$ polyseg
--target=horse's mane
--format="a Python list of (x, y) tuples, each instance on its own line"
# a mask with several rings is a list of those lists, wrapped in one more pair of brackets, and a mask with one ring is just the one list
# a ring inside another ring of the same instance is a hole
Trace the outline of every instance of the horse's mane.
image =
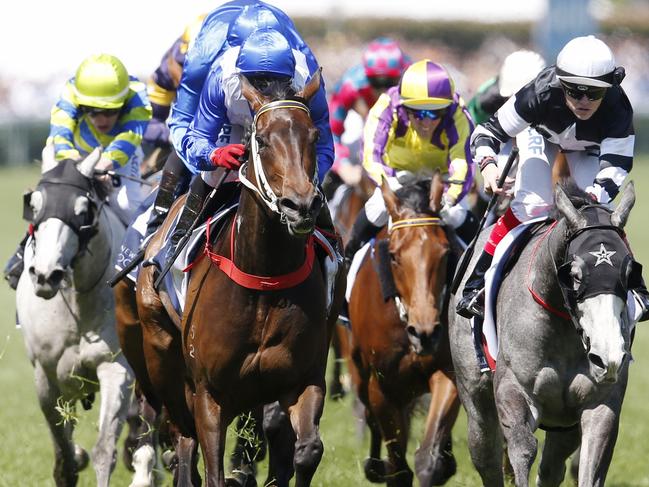
[(430, 203), (429, 196), (432, 180), (430, 177), (421, 177), (408, 183), (396, 191), (396, 195), (404, 206), (413, 210), (418, 213), (432, 215), (433, 213), (430, 207)]
[[(578, 209), (585, 206), (597, 204), (590, 195), (580, 188), (572, 177), (562, 177), (557, 183), (563, 190), (570, 200), (574, 207)], [(561, 218), (561, 214), (555, 205), (549, 215), (553, 219), (557, 220)]]

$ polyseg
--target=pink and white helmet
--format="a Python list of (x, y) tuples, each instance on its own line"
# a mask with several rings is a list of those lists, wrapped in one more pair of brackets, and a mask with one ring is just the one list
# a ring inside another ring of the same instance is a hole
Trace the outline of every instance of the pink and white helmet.
[(377, 77), (394, 78), (399, 78), (403, 72), (409, 65), (407, 58), (402, 51), (398, 43), (392, 39), (383, 37), (374, 40), (369, 44), (363, 55), (363, 63), (367, 78)]

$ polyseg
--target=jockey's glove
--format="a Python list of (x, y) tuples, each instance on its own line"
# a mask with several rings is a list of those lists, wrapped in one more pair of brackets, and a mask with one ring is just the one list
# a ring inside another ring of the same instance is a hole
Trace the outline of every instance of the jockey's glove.
[(226, 168), (231, 170), (236, 169), (241, 165), (241, 161), (239, 159), (245, 152), (245, 146), (241, 144), (229, 144), (225, 146), (216, 148), (210, 155), (210, 160), (213, 165)]

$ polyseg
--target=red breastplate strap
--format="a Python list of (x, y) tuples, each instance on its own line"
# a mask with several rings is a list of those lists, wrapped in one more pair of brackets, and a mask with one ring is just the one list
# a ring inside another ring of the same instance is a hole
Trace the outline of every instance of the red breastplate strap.
[(536, 260), (536, 254), (541, 244), (556, 226), (557, 222), (555, 221), (537, 242), (533, 250), (528, 269), (527, 275), (528, 289), (536, 302), (544, 308), (557, 316), (570, 321), (570, 315), (566, 312), (562, 310), (557, 310), (548, 303), (533, 289), (530, 277), (532, 266)]
[[(304, 263), (295, 271), (286, 274), (275, 276), (259, 276), (246, 273), (239, 269), (232, 260), (223, 256), (217, 254), (211, 250), (210, 237), (210, 233), (211, 219), (208, 221), (206, 233), (206, 243), (203, 254), (208, 256), (213, 263), (233, 281), (243, 287), (256, 290), (281, 290), (293, 287), (303, 282), (310, 274), (313, 268), (313, 264), (315, 259), (314, 242), (313, 236), (309, 237), (306, 242), (306, 257)], [(231, 232), (230, 246), (231, 250), (230, 254), (234, 255), (235, 218), (233, 218)]]

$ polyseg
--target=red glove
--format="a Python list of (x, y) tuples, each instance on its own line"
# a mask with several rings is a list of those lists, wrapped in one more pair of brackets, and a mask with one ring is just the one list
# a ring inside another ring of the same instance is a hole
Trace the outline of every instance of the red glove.
[(210, 154), (210, 159), (213, 165), (223, 167), (229, 169), (237, 169), (241, 164), (238, 158), (244, 154), (246, 148), (241, 144), (227, 144), (229, 145), (217, 148)]

